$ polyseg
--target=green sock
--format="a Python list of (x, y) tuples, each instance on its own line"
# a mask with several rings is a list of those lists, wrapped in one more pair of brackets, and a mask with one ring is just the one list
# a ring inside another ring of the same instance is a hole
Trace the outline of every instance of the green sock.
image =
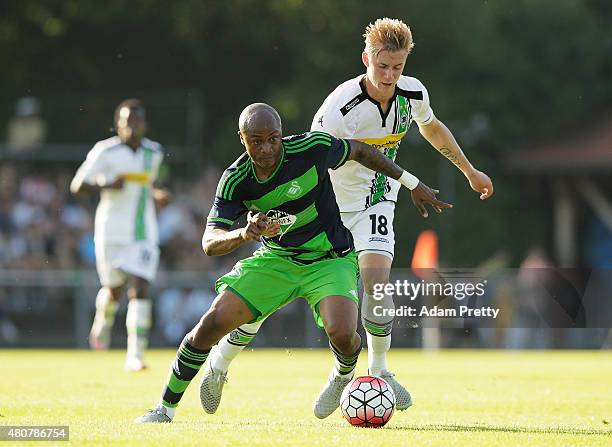
[(329, 345), (332, 352), (335, 358), (335, 369), (338, 375), (345, 376), (350, 375), (354, 372), (358, 359), (361, 349), (360, 345), (358, 349), (354, 354), (350, 355), (343, 355), (330, 341)]
[(195, 348), (187, 342), (185, 337), (178, 350), (176, 357), (171, 366), (168, 377), (166, 386), (162, 396), (161, 404), (169, 408), (175, 408), (178, 404), (190, 382), (196, 375), (200, 368), (205, 362), (210, 352), (210, 349), (203, 350)]

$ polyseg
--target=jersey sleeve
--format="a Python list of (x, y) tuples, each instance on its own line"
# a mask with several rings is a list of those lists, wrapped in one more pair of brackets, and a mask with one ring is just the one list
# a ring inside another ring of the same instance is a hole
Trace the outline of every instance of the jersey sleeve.
[(348, 125), (347, 119), (344, 117), (332, 93), (328, 96), (314, 116), (310, 131), (318, 131), (328, 133), (338, 138), (343, 138), (348, 137), (350, 133), (347, 127)]
[(85, 183), (93, 185), (98, 183), (99, 177), (106, 176), (110, 177), (103, 179), (107, 182), (115, 180), (109, 176), (105, 156), (104, 158), (104, 153), (98, 145), (95, 145), (88, 154), (85, 160), (78, 169), (70, 185), (77, 185), (79, 186), (83, 183)]
[(333, 91), (326, 99), (314, 116), (311, 128), (311, 134), (322, 133), (330, 134), (331, 140), (331, 146), (327, 152), (327, 156), (325, 161), (326, 167), (334, 170), (337, 169), (345, 163), (350, 153), (350, 144), (342, 138), (351, 135), (347, 128), (347, 122), (339, 107), (338, 108)]
[(430, 105), (430, 101), (428, 92), (424, 85), (419, 81), (417, 81), (421, 90), (423, 95), (423, 99), (416, 101), (412, 101), (412, 117), (415, 122), (419, 125), (426, 125), (430, 123), (435, 117), (434, 113)]
[(235, 195), (231, 194), (228, 195), (226, 189), (226, 181), (229, 175), (231, 175), (231, 171), (227, 170), (221, 178), (218, 184), (214, 202), (207, 219), (207, 226), (220, 228), (229, 230), (237, 219), (248, 211), (243, 202), (235, 198)]
[(243, 203), (223, 199), (217, 196), (211, 209), (207, 219), (207, 226), (220, 228), (228, 230), (230, 229), (236, 220), (248, 211)]
[(347, 139), (342, 139), (331, 137), (331, 145), (327, 153), (326, 162), (326, 167), (335, 170), (342, 166), (347, 160), (350, 154), (351, 150), (350, 144)]

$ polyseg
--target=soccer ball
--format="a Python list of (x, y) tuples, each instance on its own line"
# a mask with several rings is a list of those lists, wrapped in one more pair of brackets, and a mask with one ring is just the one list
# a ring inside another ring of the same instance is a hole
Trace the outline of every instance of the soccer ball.
[(363, 376), (354, 379), (346, 386), (342, 394), (340, 404), (341, 410), (344, 417), (351, 425), (362, 427), (372, 427), (376, 428), (384, 426), (390, 419), (394, 412), (395, 404), (395, 396), (393, 391), (389, 384), (383, 379), (379, 377), (369, 376)]

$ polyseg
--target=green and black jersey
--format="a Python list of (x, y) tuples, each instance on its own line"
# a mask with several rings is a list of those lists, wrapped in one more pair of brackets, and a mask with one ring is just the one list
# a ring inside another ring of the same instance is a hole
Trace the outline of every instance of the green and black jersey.
[(218, 185), (214, 204), (208, 216), (207, 225), (229, 230), (238, 218), (249, 211), (265, 213), (280, 223), (282, 232), (276, 237), (262, 239), (265, 247), (277, 254), (290, 257), (297, 262), (309, 262), (328, 257), (341, 257), (351, 252), (353, 248), (352, 236), (342, 223), (337, 203), (328, 172), (328, 168), (337, 169), (345, 163), (350, 153), (349, 141), (335, 138), (324, 132), (312, 132), (299, 135), (282, 138), (282, 158), (274, 173), (264, 181), (257, 180), (251, 158), (245, 153), (224, 172)]

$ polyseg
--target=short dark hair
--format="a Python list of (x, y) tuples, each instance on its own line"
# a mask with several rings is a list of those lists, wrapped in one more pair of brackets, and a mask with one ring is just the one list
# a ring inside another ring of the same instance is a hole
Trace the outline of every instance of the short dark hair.
[(142, 101), (138, 99), (131, 98), (122, 101), (116, 108), (114, 114), (114, 124), (116, 125), (119, 119), (120, 110), (126, 107), (132, 110), (136, 110), (140, 111), (145, 114), (146, 110)]

